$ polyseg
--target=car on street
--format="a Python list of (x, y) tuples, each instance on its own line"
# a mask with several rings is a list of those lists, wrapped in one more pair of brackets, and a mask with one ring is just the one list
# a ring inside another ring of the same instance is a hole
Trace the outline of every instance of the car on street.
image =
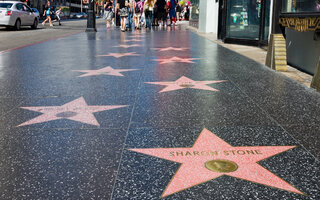
[(40, 15), (39, 11), (35, 8), (31, 8), (34, 13), (35, 16), (39, 18), (37, 19), (40, 19)]
[(87, 14), (82, 12), (83, 13), (79, 12), (81, 13), (77, 13), (76, 12), (75, 17), (79, 19), (83, 18), (87, 18)]
[(23, 26), (31, 26), (31, 28), (36, 29), (38, 25), (39, 21), (39, 12), (36, 12), (33, 10), (27, 5), (21, 2), (17, 1), (1, 1), (0, 4), (0, 26), (4, 26), (9, 28), (13, 27), (17, 30), (18, 30)]

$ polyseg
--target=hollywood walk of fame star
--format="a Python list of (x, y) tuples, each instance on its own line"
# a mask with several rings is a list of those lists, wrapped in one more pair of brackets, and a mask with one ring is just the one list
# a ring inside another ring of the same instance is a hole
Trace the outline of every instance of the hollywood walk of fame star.
[(130, 149), (128, 150), (176, 162), (181, 164), (171, 181), (167, 186), (162, 195), (164, 197), (173, 194), (219, 177), (225, 175), (249, 181), (299, 194), (303, 194), (303, 193), (279, 177), (257, 163), (258, 162), (293, 148), (296, 146), (239, 146), (241, 147), (232, 146), (205, 128), (191, 148), (159, 148), (137, 149)]
[(147, 82), (145, 83), (151, 84), (167, 86), (158, 93), (166, 92), (183, 89), (188, 88), (198, 89), (202, 90), (206, 90), (218, 92), (220, 91), (209, 86), (206, 85), (215, 83), (226, 82), (226, 80), (210, 81), (195, 81), (191, 79), (184, 76), (183, 76), (181, 77), (175, 81), (171, 82)]
[(153, 61), (159, 61), (159, 64), (163, 64), (174, 63), (178, 62), (183, 63), (196, 63), (192, 61), (194, 60), (198, 60), (201, 58), (183, 58), (174, 56), (174, 57), (169, 58), (157, 59), (153, 59)]
[(128, 36), (130, 38), (136, 38), (141, 37), (145, 37), (144, 34), (141, 33), (139, 34)]
[(103, 55), (97, 55), (97, 57), (110, 57), (108, 56), (112, 57), (119, 58), (127, 56), (140, 56), (140, 54), (136, 54), (136, 52), (130, 52), (126, 53), (110, 53)]
[(166, 48), (153, 48), (151, 49), (156, 50), (160, 52), (167, 51), (182, 51), (189, 50), (189, 48), (178, 48), (172, 47), (168, 47)]
[(125, 48), (138, 47), (142, 46), (138, 44), (133, 44), (131, 45), (122, 45), (114, 46), (112, 47)]
[(86, 73), (77, 77), (83, 77), (99, 75), (103, 75), (118, 76), (125, 76), (120, 72), (132, 71), (139, 70), (137, 69), (113, 69), (112, 67), (108, 66), (107, 67), (96, 70), (72, 70), (74, 71)]
[(143, 40), (137, 39), (131, 39), (127, 40), (124, 40), (124, 42), (141, 42)]
[(76, 99), (61, 106), (49, 106), (27, 107), (22, 107), (20, 108), (38, 112), (44, 113), (43, 114), (17, 126), (22, 126), (50, 121), (61, 119), (67, 119), (96, 126), (100, 126), (93, 113), (98, 112), (114, 109), (125, 107), (128, 105), (119, 105), (97, 106), (88, 106), (83, 97), (79, 97), (81, 98)]

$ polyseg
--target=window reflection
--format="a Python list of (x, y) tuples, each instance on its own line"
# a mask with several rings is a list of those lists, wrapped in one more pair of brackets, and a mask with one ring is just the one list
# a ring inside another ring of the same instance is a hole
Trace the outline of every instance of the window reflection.
[(282, 12), (285, 13), (290, 13), (307, 12), (320, 12), (320, 0), (282, 0)]
[(261, 11), (261, 0), (228, 0), (228, 6), (227, 27), (227, 36), (231, 38), (251, 39), (256, 40), (259, 38), (259, 31)]
[(191, 8), (192, 6), (191, 11), (191, 20), (198, 20), (199, 18), (199, 0), (192, 0), (190, 1), (191, 3)]

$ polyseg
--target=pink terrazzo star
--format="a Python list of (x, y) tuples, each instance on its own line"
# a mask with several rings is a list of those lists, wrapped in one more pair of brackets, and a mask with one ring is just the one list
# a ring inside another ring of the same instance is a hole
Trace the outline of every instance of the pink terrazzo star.
[(178, 62), (183, 63), (196, 63), (192, 61), (194, 60), (198, 60), (201, 58), (187, 58), (175, 57), (171, 57), (171, 58), (155, 59), (152, 60), (155, 61), (159, 61), (159, 64), (163, 64), (174, 63)]
[(22, 107), (20, 108), (38, 112), (44, 113), (43, 114), (17, 126), (22, 126), (50, 121), (61, 119), (67, 119), (96, 126), (100, 126), (95, 117), (92, 113), (99, 112), (114, 109), (125, 107), (128, 105), (99, 106), (88, 106), (83, 97), (77, 99), (65, 104), (61, 106), (50, 106), (28, 107)]
[(86, 73), (77, 77), (83, 77), (99, 75), (103, 75), (118, 76), (125, 76), (120, 72), (133, 71), (138, 70), (136, 69), (113, 69), (112, 67), (108, 66), (107, 67), (96, 70), (72, 70), (74, 71)]
[(142, 45), (137, 44), (134, 44), (130, 45), (122, 45), (114, 46), (112, 47), (123, 48), (128, 48), (135, 47), (139, 47)]
[(134, 38), (145, 37), (143, 33), (138, 34), (129, 36), (127, 37), (131, 38)]
[(141, 42), (143, 40), (137, 39), (131, 39), (127, 40), (124, 40), (124, 42)]
[(166, 92), (183, 89), (188, 88), (190, 88), (204, 90), (219, 92), (220, 91), (209, 86), (206, 85), (215, 83), (226, 82), (226, 80), (210, 81), (195, 81), (191, 79), (184, 76), (183, 76), (178, 79), (178, 80), (171, 82), (147, 82), (145, 83), (151, 84), (167, 86), (158, 93)]
[[(296, 147), (294, 146), (244, 146), (236, 147), (232, 146), (215, 135), (205, 128), (191, 148), (160, 148), (138, 149), (129, 149), (129, 150), (179, 163), (181, 163), (180, 167), (162, 194), (163, 197), (173, 194), (219, 177), (225, 175), (249, 181), (299, 194), (303, 194), (303, 193), (279, 177), (257, 163), (258, 162)], [(230, 161), (236, 164), (237, 168), (231, 172), (216, 172), (207, 168), (206, 163), (214, 160), (216, 163), (216, 167), (226, 167), (216, 162), (217, 160)]]
[(166, 48), (153, 48), (151, 49), (156, 50), (160, 52), (167, 51), (182, 51), (189, 50), (189, 48), (178, 48), (172, 47), (168, 47)]
[(99, 55), (96, 57), (112, 57), (119, 58), (129, 56), (140, 56), (140, 54), (136, 54), (136, 52), (130, 52), (126, 53), (109, 53), (105, 55)]

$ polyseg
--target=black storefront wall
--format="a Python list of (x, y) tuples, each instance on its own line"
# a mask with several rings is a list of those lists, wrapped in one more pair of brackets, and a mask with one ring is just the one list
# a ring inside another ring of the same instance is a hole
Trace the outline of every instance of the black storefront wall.
[(270, 20), (270, 0), (220, 0), (219, 5), (219, 17), (218, 38), (222, 40), (227, 43), (237, 43), (251, 45), (267, 45), (268, 41)]
[(314, 75), (317, 69), (319, 58), (320, 60), (320, 0), (282, 0), (281, 12), (280, 17), (280, 23), (285, 29), (285, 33), (287, 49), (287, 61), (290, 65), (308, 73)]
[(310, 74), (314, 75), (316, 71), (317, 64), (319, 60), (320, 52), (320, 40), (318, 39), (315, 40), (314, 36), (314, 32), (310, 31), (304, 32), (300, 32), (290, 29), (286, 28), (286, 34), (287, 56), (287, 62), (292, 66)]

